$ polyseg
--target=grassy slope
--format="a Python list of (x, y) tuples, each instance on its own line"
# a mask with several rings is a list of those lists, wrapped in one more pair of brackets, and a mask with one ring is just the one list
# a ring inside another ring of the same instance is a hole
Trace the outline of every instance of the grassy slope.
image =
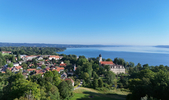
[[(125, 100), (126, 95), (128, 94), (127, 92), (115, 91), (110, 91), (110, 92), (105, 94), (105, 93), (98, 91), (97, 91), (93, 89), (81, 87), (80, 88), (74, 91), (74, 97), (70, 99), (73, 100)], [(89, 97), (92, 96), (94, 97)]]

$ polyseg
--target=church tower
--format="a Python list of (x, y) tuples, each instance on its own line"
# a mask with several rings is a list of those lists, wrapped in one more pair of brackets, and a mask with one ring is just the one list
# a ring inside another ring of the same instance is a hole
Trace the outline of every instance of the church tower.
[(99, 64), (102, 60), (102, 57), (100, 53), (99, 58)]

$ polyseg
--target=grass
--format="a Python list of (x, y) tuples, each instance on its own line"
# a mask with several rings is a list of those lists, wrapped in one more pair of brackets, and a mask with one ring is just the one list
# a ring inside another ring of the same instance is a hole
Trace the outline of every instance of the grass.
[(6, 55), (10, 55), (8, 53), (4, 53), (1, 55), (5, 56)]
[(129, 93), (121, 91), (112, 90), (106, 93), (95, 90), (90, 88), (80, 87), (80, 88), (75, 90), (74, 93), (74, 97), (69, 100), (124, 100), (126, 99), (126, 95)]

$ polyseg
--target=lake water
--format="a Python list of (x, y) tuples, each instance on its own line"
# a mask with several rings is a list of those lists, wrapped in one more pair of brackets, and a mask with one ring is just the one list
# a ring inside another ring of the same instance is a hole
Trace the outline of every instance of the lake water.
[(130, 62), (134, 62), (136, 66), (137, 63), (145, 64), (154, 65), (152, 66), (160, 65), (160, 64), (169, 66), (169, 48), (160, 48), (156, 47), (140, 46), (131, 46), (129, 47), (99, 47), (81, 48), (67, 48), (66, 50), (62, 52), (57, 52), (60, 54), (64, 54), (68, 55), (70, 54), (74, 54), (78, 56), (83, 55), (88, 58), (91, 57), (95, 57), (95, 58), (99, 56), (99, 54), (101, 54), (103, 58), (108, 59), (106, 58), (111, 58), (112, 60), (117, 57), (119, 58), (123, 58), (126, 61)]

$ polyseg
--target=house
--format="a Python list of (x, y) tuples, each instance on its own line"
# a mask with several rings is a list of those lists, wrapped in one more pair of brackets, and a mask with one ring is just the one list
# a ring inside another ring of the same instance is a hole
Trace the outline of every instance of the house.
[(74, 86), (74, 81), (70, 78), (66, 78), (65, 81), (68, 80), (70, 80), (72, 82), (72, 86)]
[(57, 71), (60, 73), (62, 71), (64, 71), (64, 67), (59, 67), (57, 66), (53, 68), (52, 71), (56, 70)]
[(16, 62), (18, 60), (16, 56), (15, 58)]
[(30, 74), (26, 73), (22, 73), (22, 75), (26, 78), (28, 78), (28, 75)]
[(13, 63), (13, 66), (19, 66), (19, 63)]
[(74, 74), (74, 72), (73, 71), (69, 71), (68, 74), (69, 75), (73, 76)]
[(36, 70), (35, 73), (38, 74), (44, 74), (46, 72), (43, 70)]
[(20, 55), (21, 60), (22, 59), (28, 55)]
[(60, 57), (55, 55), (51, 55), (50, 57), (49, 55), (49, 60), (56, 59), (54, 60), (59, 60), (60, 58)]
[(51, 68), (47, 67), (43, 70), (49, 71), (50, 69)]
[(114, 72), (116, 74), (125, 73), (125, 69), (123, 65), (110, 65), (110, 70)]
[(11, 63), (11, 61), (7, 59), (7, 63)]
[(66, 67), (66, 63), (63, 62), (63, 60), (60, 64), (61, 67)]
[(2, 51), (2, 54), (6, 54), (4, 53), (10, 54), (12, 52), (10, 51)]
[(67, 78), (67, 74), (65, 72), (61, 75), (61, 79), (63, 79)]
[(37, 59), (38, 60), (43, 60), (43, 57), (42, 56), (38, 56)]
[(19, 72), (17, 71), (22, 70), (23, 72), (23, 68), (20, 66), (16, 66), (11, 68), (8, 67), (7, 69), (11, 70), (13, 72)]
[(35, 55), (31, 55), (33, 56), (25, 56), (24, 55), (23, 60), (29, 61), (27, 60), (32, 60), (33, 58), (37, 58), (37, 56)]
[(114, 61), (102, 61), (102, 57), (100, 53), (99, 58), (99, 62), (100, 66), (104, 66), (107, 65), (111, 68), (109, 69), (116, 74), (125, 73), (125, 69), (123, 65), (117, 65), (112, 62)]
[(17, 63), (21, 64), (26, 61), (20, 61)]
[(37, 69), (27, 69), (27, 70), (29, 73), (35, 71)]

